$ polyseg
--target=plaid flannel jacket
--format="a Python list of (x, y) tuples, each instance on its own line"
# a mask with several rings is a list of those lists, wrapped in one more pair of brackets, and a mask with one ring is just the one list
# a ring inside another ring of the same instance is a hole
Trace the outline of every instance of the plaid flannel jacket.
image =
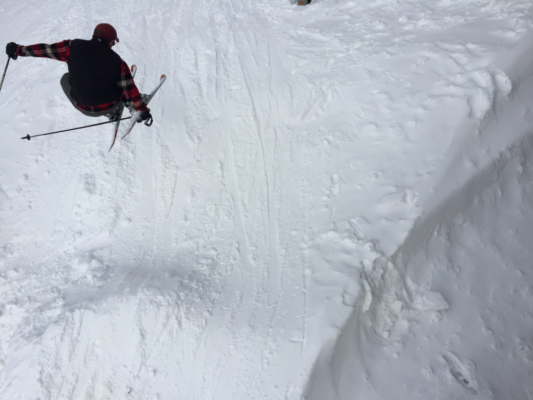
[[(17, 55), (24, 57), (36, 57), (49, 58), (65, 62), (69, 60), (71, 40), (66, 40), (53, 44), (38, 44), (27, 46), (19, 46), (17, 49)], [(122, 59), (120, 76), (117, 84), (122, 90), (125, 101), (132, 103), (137, 111), (144, 111), (147, 109), (141, 100), (140, 94), (135, 84), (129, 68)], [(76, 103), (79, 109), (92, 113), (100, 113), (112, 109), (120, 98), (111, 102), (94, 106), (86, 106)]]

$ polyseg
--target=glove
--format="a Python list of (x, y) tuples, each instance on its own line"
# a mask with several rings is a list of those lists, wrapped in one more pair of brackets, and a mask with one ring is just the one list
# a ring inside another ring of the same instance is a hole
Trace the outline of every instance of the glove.
[(6, 54), (11, 58), (15, 60), (19, 57), (18, 56), (16, 53), (17, 49), (19, 46), (19, 45), (13, 42), (11, 42), (6, 45)]
[(136, 122), (141, 123), (139, 122), (146, 121), (145, 124), (146, 125), (150, 127), (153, 121), (152, 115), (150, 113), (150, 109), (147, 108), (147, 109), (139, 114)]

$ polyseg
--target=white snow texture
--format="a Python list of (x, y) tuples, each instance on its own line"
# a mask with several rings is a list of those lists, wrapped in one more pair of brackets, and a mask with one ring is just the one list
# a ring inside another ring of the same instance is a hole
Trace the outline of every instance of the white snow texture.
[(303, 7), (290, 0), (133, 0), (125, 2), (66, 0), (3, 0), (0, 6), (0, 43), (53, 43), (66, 39), (89, 38), (98, 22), (112, 23), (121, 41), (114, 49), (128, 63), (138, 65), (136, 82), (142, 93), (150, 90), (164, 73), (168, 80), (150, 104), (155, 123), (149, 128), (140, 124), (110, 152), (111, 125), (24, 140), (20, 137), (100, 122), (74, 110), (58, 84), (68, 65), (54, 60), (22, 57), (10, 62), (0, 96), (0, 400), (74, 399), (361, 400), (533, 399), (533, 6), (530, 1), (478, 0), (315, 0)]

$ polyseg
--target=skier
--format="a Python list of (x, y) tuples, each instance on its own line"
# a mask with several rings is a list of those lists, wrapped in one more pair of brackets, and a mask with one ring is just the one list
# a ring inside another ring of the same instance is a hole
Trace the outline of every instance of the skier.
[(119, 118), (118, 112), (121, 101), (133, 112), (134, 109), (140, 112), (137, 122), (148, 120), (152, 118), (149, 110), (143, 102), (142, 97), (134, 82), (128, 65), (111, 48), (119, 41), (116, 31), (110, 24), (103, 23), (96, 26), (91, 40), (67, 40), (53, 44), (38, 44), (27, 46), (22, 46), (12, 42), (6, 45), (6, 54), (14, 60), (19, 56), (44, 57), (66, 62), (69, 72), (63, 75), (60, 82), (65, 94), (76, 109), (85, 115), (93, 117), (105, 116), (112, 120)]

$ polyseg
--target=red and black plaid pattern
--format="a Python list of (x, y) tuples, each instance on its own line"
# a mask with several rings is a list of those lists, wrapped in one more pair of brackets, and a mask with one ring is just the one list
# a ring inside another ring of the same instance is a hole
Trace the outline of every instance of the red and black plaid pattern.
[(76, 103), (77, 107), (81, 110), (91, 113), (95, 114), (99, 114), (103, 113), (112, 109), (121, 98), (123, 96), (120, 96), (120, 97), (112, 102), (98, 105), (94, 106), (85, 106), (78, 103)]
[[(145, 111), (147, 108), (142, 102), (139, 91), (135, 84), (129, 68), (123, 60), (121, 66), (121, 73), (117, 85), (123, 90), (123, 95), (111, 102), (94, 106), (86, 106), (76, 103), (79, 109), (91, 113), (101, 113), (112, 109), (123, 96), (125, 101), (132, 103), (137, 111)], [(49, 58), (65, 62), (68, 62), (70, 51), (71, 39), (53, 44), (38, 44), (27, 46), (19, 46), (17, 49), (17, 55), (24, 57), (28, 56)]]
[(19, 46), (17, 49), (17, 55), (24, 57), (30, 56), (33, 57), (38, 57), (49, 58), (61, 61), (67, 62), (70, 54), (70, 50), (71, 40), (66, 40), (53, 44), (37, 44), (29, 46)]
[(135, 84), (129, 68), (126, 63), (122, 60), (121, 69), (121, 74), (119, 79), (118, 86), (122, 89), (124, 97), (124, 101), (131, 102), (136, 110), (141, 112), (147, 109), (146, 105), (143, 104), (141, 99), (140, 94)]

